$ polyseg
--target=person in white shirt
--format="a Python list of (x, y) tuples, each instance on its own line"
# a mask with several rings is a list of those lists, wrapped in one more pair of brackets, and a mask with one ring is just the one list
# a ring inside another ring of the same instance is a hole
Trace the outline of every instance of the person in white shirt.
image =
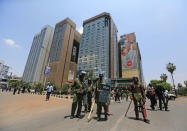
[(165, 100), (167, 107), (168, 105), (168, 90), (165, 90), (164, 94), (165, 96)]
[(47, 102), (49, 100), (51, 92), (52, 92), (53, 88), (53, 87), (48, 81), (48, 85), (46, 89), (47, 89), (46, 100)]

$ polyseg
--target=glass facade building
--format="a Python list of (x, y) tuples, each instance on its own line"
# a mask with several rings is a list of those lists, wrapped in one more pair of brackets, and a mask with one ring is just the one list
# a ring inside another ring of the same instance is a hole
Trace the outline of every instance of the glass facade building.
[(33, 40), (31, 48), (29, 54), (24, 71), (23, 76), (23, 81), (28, 82), (43, 82), (44, 80), (44, 74), (45, 66), (47, 65), (49, 54), (49, 50), (51, 46), (52, 36), (53, 38), (54, 29), (48, 25), (41, 30), (41, 32), (35, 35)]
[(105, 77), (116, 77), (117, 71), (117, 62), (116, 57), (117, 51), (116, 53), (117, 47), (117, 29), (110, 16), (111, 15), (107, 13), (103, 13), (99, 15), (84, 21), (83, 26), (83, 32), (80, 43), (79, 53), (77, 71), (84, 70), (95, 70), (104, 72)]

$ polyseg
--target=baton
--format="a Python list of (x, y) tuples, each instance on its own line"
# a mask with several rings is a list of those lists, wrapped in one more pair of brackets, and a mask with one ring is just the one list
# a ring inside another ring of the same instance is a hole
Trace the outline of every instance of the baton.
[(132, 102), (132, 98), (127, 109), (126, 114), (125, 112), (125, 117), (126, 117), (129, 110), (130, 106)]

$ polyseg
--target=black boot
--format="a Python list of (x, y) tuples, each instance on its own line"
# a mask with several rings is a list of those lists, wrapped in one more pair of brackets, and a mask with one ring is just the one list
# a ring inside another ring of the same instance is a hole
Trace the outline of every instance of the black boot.
[(105, 116), (105, 120), (108, 120), (108, 118), (106, 114)]

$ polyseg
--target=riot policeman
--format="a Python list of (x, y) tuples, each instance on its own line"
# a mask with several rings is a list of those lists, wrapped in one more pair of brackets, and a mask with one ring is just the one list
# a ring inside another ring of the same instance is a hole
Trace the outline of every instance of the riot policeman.
[(134, 85), (133, 83), (129, 89), (130, 93), (131, 91), (131, 99), (133, 100), (134, 104), (135, 113), (137, 121), (139, 119), (139, 115), (138, 106), (142, 107), (141, 108), (141, 111), (143, 115), (144, 121), (144, 122), (149, 123), (149, 120), (147, 119), (147, 115), (145, 107), (145, 95), (144, 90), (142, 86), (138, 84), (138, 79), (137, 77), (133, 77)]
[(84, 78), (86, 73), (87, 72), (81, 71), (79, 75), (79, 78), (76, 78), (73, 83), (72, 86), (72, 90), (74, 95), (73, 98), (71, 113), (71, 115), (70, 119), (73, 119), (74, 117), (74, 115), (78, 104), (77, 114), (76, 117), (79, 118), (80, 118), (81, 111), (82, 107), (82, 103), (84, 91), (83, 87), (84, 85), (84, 80), (85, 82)]
[(107, 103), (105, 102), (100, 102), (99, 97), (99, 96), (101, 92), (102, 87), (103, 75), (101, 72), (99, 75), (99, 80), (96, 86), (96, 96), (97, 110), (98, 121), (102, 120), (101, 119), (102, 106), (104, 108), (105, 120), (107, 120), (108, 119), (107, 114)]
[(88, 78), (88, 84), (87, 97), (88, 107), (88, 111), (90, 111), (92, 103), (92, 100), (94, 89), (91, 78)]

